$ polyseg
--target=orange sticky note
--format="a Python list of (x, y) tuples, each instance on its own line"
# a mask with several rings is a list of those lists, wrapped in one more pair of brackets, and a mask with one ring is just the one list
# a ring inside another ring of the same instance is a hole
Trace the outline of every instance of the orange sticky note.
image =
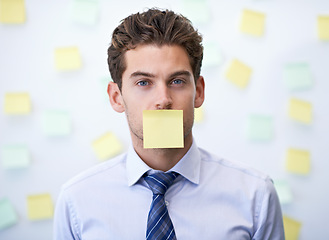
[(242, 15), (242, 19), (240, 27), (240, 29), (242, 32), (256, 36), (260, 36), (264, 34), (265, 18), (265, 14), (259, 12), (246, 9), (244, 9)]
[(297, 221), (296, 220), (286, 216), (283, 216), (283, 220), (285, 235), (285, 239), (288, 240), (298, 240), (299, 235), (301, 226), (301, 222)]
[(80, 50), (76, 47), (63, 47), (55, 49), (55, 65), (57, 70), (65, 71), (70, 70), (76, 70), (81, 68), (81, 59), (79, 51)]
[(183, 110), (143, 110), (143, 130), (144, 148), (184, 148), (184, 144), (183, 115)]
[(236, 59), (234, 59), (228, 69), (226, 73), (226, 78), (236, 85), (237, 86), (241, 88), (245, 88), (247, 85), (249, 81), (252, 71), (252, 69), (240, 61)]
[(109, 132), (103, 135), (97, 139), (92, 143), (92, 147), (97, 157), (101, 160), (105, 160), (110, 158), (118, 154), (122, 151), (123, 148), (121, 143), (115, 135)]
[(12, 93), (7, 93), (5, 94), (4, 107), (4, 112), (7, 114), (26, 114), (30, 113), (31, 109), (31, 102), (29, 93), (25, 92), (10, 92)]
[(53, 217), (53, 205), (50, 194), (40, 194), (38, 195), (31, 195), (27, 197), (27, 201), (28, 217), (31, 220), (36, 220), (49, 219)]
[(310, 169), (310, 164), (311, 160), (310, 159), (310, 155), (309, 151), (297, 149), (289, 148), (291, 149), (288, 149), (286, 157), (286, 167), (287, 171), (289, 171), (293, 173), (306, 175), (307, 174), (309, 173)]
[(15, 24), (20, 24), (25, 22), (26, 18), (25, 7), (24, 0), (0, 0), (0, 22), (4, 23)]
[(293, 119), (300, 122), (304, 123), (309, 124), (312, 122), (312, 105), (311, 103), (306, 101), (293, 98), (291, 98), (289, 104), (289, 116)]
[(317, 24), (318, 35), (319, 39), (324, 40), (329, 40), (329, 15), (324, 15), (322, 16), (318, 16), (318, 26)]

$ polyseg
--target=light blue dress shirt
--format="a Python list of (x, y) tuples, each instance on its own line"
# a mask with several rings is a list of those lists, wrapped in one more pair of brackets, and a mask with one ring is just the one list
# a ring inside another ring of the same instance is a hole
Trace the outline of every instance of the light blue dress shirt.
[[(194, 141), (188, 152), (171, 170), (181, 174), (166, 193), (165, 197), (167, 206), (178, 240), (234, 240), (255, 239), (262, 240), (271, 239), (284, 240), (284, 234), (281, 210), (277, 195), (270, 178), (266, 175), (237, 163), (221, 159), (197, 147)], [(54, 239), (59, 240), (81, 239), (88, 240), (104, 239), (123, 240), (140, 240), (145, 239), (148, 214), (152, 200), (152, 193), (142, 177), (148, 171), (155, 172), (141, 160), (132, 147), (128, 152), (96, 166), (82, 173), (71, 180), (64, 185), (57, 201), (54, 220)]]

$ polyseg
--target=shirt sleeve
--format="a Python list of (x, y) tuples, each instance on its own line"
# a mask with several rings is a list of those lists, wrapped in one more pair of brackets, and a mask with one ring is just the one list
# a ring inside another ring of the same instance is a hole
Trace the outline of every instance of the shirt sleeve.
[(267, 178), (265, 182), (265, 186), (263, 191), (262, 198), (260, 198), (260, 204), (258, 213), (256, 213), (256, 230), (254, 235), (252, 239), (255, 240), (271, 239), (272, 240), (283, 240), (285, 239), (283, 223), (282, 213), (280, 203), (275, 189), (273, 183), (271, 179)]
[(63, 188), (57, 200), (54, 217), (54, 227), (53, 232), (54, 240), (76, 240), (80, 239), (77, 229), (78, 229), (77, 217), (72, 205), (72, 204), (69, 199), (68, 193), (63, 190)]

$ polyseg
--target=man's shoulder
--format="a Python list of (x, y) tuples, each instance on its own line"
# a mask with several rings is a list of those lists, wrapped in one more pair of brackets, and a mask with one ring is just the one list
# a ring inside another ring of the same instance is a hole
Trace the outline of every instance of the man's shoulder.
[(210, 165), (213, 170), (219, 172), (223, 174), (227, 173), (230, 174), (234, 173), (238, 175), (257, 180), (257, 179), (261, 181), (267, 181), (270, 179), (268, 175), (254, 168), (249, 165), (242, 162), (231, 160), (226, 159), (218, 156), (201, 148), (199, 148), (201, 159), (204, 163)]
[(63, 190), (71, 188), (75, 186), (84, 185), (85, 185), (94, 181), (99, 181), (98, 179), (102, 178), (102, 176), (107, 176), (107, 179), (111, 178), (111, 176), (115, 177), (119, 174), (121, 173), (120, 168), (125, 167), (125, 163), (126, 155), (128, 153), (124, 153), (115, 157), (104, 162), (98, 164), (82, 172), (68, 180), (67, 182), (63, 184), (62, 188)]

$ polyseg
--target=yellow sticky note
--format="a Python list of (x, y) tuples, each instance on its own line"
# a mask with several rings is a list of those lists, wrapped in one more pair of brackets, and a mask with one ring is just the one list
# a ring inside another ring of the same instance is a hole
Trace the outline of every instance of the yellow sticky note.
[(17, 24), (24, 23), (26, 19), (25, 7), (24, 0), (0, 0), (0, 22), (4, 23)]
[(183, 110), (143, 110), (143, 130), (144, 148), (184, 148), (184, 142), (183, 117)]
[(312, 122), (312, 104), (309, 102), (293, 98), (291, 98), (289, 104), (289, 116), (293, 119), (300, 122), (304, 123), (309, 124)]
[(5, 95), (4, 106), (4, 112), (7, 114), (26, 114), (30, 113), (31, 109), (31, 102), (29, 93), (25, 92), (14, 92), (10, 93), (6, 93)]
[(57, 70), (65, 71), (68, 70), (76, 70), (80, 68), (81, 68), (81, 59), (79, 51), (80, 50), (76, 47), (63, 47), (55, 49), (55, 65)]
[(41, 194), (37, 195), (31, 195), (27, 197), (28, 218), (31, 220), (35, 220), (48, 219), (53, 217), (53, 205), (50, 194)]
[(318, 16), (318, 23), (317, 27), (318, 31), (318, 35), (319, 39), (324, 40), (329, 40), (329, 15), (324, 15), (322, 16)]
[(203, 107), (198, 107), (200, 108), (195, 108), (194, 112), (194, 116), (195, 122), (202, 122), (204, 118), (204, 112)]
[(242, 19), (240, 27), (240, 29), (242, 32), (256, 36), (260, 36), (264, 34), (265, 18), (266, 17), (264, 13), (259, 12), (246, 9), (244, 9), (242, 15)]
[(228, 69), (226, 73), (226, 78), (236, 85), (241, 88), (245, 88), (247, 85), (249, 81), (252, 71), (252, 69), (240, 61), (236, 59), (234, 59)]
[(110, 158), (118, 154), (122, 151), (123, 148), (121, 143), (118, 139), (114, 134), (108, 132), (103, 135), (92, 143), (92, 147), (97, 157), (101, 160), (105, 160)]
[(310, 169), (310, 164), (311, 160), (310, 159), (310, 155), (309, 151), (297, 149), (290, 148), (292, 149), (288, 149), (286, 157), (286, 167), (287, 171), (289, 171), (293, 173), (301, 174), (305, 175), (309, 173)]
[(285, 239), (288, 240), (298, 240), (300, 230), (301, 226), (301, 222), (295, 220), (289, 217), (285, 216), (283, 216), (283, 220), (285, 235)]

